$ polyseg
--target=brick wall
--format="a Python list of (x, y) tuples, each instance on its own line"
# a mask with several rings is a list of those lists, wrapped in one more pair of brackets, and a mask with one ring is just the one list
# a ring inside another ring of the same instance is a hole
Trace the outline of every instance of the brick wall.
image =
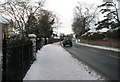
[(2, 41), (2, 24), (0, 24), (0, 44)]
[(111, 47), (120, 48), (120, 40), (108, 39), (110, 40), (81, 40), (81, 43), (85, 43), (95, 45), (104, 46)]

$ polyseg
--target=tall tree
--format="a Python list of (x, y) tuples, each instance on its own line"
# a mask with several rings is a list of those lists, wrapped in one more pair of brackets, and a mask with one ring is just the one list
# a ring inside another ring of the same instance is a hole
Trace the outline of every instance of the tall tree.
[(38, 27), (41, 31), (41, 33), (40, 33), (42, 37), (49, 38), (53, 33), (53, 27), (54, 29), (53, 25), (55, 22), (54, 23), (55, 17), (52, 13), (52, 12), (45, 10), (43, 10), (41, 15), (38, 15)]
[(79, 3), (79, 4), (80, 5), (75, 7), (75, 9), (74, 13), (75, 11), (74, 16), (72, 27), (74, 28), (72, 28), (75, 34), (79, 37), (83, 34), (89, 30), (91, 29), (88, 27), (90, 27), (90, 23), (92, 23), (96, 17), (97, 12), (97, 8), (93, 8), (95, 7), (93, 5), (89, 5), (89, 7), (88, 7), (84, 5), (83, 7), (83, 5)]
[(31, 34), (37, 34), (34, 32), (38, 29), (36, 29), (38, 24), (37, 20), (33, 13), (31, 13), (28, 17), (28, 18), (25, 28), (26, 32), (25, 30), (26, 35)]
[(111, 29), (115, 29), (119, 27), (120, 29), (120, 20), (118, 14), (118, 10), (116, 6), (116, 3), (111, 1), (112, 2), (107, 1), (109, 2), (104, 2), (103, 4), (98, 7), (102, 9), (100, 11), (103, 15), (104, 13), (104, 19), (103, 20), (98, 22), (99, 23), (95, 25), (98, 25), (97, 30), (101, 29), (107, 27), (105, 28)]

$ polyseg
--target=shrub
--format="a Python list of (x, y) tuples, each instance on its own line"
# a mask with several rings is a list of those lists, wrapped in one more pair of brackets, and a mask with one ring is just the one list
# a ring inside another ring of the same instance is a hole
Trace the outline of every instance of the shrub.
[(106, 33), (107, 38), (112, 39), (120, 39), (119, 36), (120, 38), (120, 29), (117, 30), (109, 31)]
[(81, 38), (82, 39), (87, 40), (91, 33), (86, 33), (82, 35)]
[(88, 33), (84, 35), (81, 36), (82, 39), (93, 40), (101, 39), (105, 38), (105, 34), (103, 33), (95, 32), (97, 33)]
[(98, 33), (94, 33), (88, 37), (90, 38), (88, 39), (94, 40), (98, 39), (102, 39), (106, 37), (105, 36), (103, 33), (96, 32)]

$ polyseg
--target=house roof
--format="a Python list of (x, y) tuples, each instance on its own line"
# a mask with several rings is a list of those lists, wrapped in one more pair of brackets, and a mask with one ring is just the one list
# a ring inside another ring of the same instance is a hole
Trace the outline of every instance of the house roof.
[(0, 19), (0, 24), (4, 24), (9, 23), (8, 21), (4, 19)]

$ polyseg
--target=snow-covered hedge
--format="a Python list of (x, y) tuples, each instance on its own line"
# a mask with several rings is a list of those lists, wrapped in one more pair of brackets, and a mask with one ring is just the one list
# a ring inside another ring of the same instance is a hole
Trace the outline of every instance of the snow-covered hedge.
[(94, 33), (87, 33), (81, 36), (81, 39), (85, 39), (92, 40), (101, 39), (105, 38), (105, 34), (104, 33), (96, 32)]

